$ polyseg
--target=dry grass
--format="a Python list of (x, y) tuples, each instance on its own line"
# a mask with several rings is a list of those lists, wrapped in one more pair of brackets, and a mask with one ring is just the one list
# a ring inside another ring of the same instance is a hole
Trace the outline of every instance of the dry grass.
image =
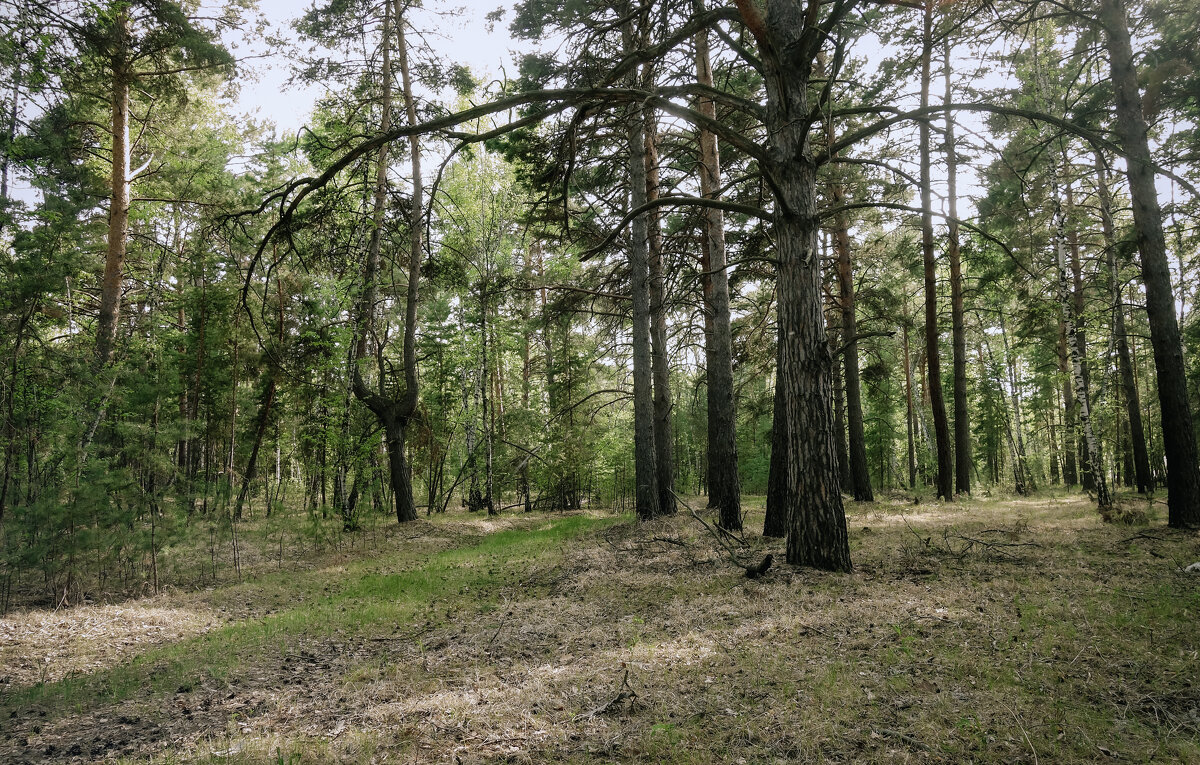
[[(1085, 502), (1074, 498), (998, 500), (913, 505), (905, 499), (849, 508), (855, 574), (833, 575), (778, 566), (759, 581), (745, 579), (703, 528), (685, 516), (643, 525), (623, 524), (585, 538), (554, 555), (506, 563), (521, 572), (484, 593), (457, 590), (437, 595), (391, 637), (311, 638), (280, 635), (279, 649), (228, 678), (175, 694), (157, 714), (150, 699), (124, 702), (125, 718), (161, 726), (144, 741), (123, 747), (135, 756), (219, 762), (798, 762), (1093, 762), (1098, 760), (1200, 762), (1199, 578), (1180, 569), (1200, 556), (1197, 537), (1152, 526), (1141, 531), (1102, 524)], [(45, 724), (40, 735), (22, 722), (27, 751), (44, 753), (47, 736), (67, 737), (85, 721), (67, 714)], [(749, 533), (739, 552), (752, 560), (771, 550), (782, 560), (781, 544)], [(460, 526), (473, 536), (487, 531), (489, 522), (474, 520)], [(102, 708), (88, 716), (91, 725), (115, 710)]]
[(52, 611), (29, 611), (0, 618), (0, 686), (23, 686), (57, 681), (70, 676), (90, 673), (110, 667), (146, 651), (150, 647), (204, 633), (223, 622), (216, 613), (206, 609), (174, 607), (169, 598), (153, 598), (121, 605), (83, 606)]

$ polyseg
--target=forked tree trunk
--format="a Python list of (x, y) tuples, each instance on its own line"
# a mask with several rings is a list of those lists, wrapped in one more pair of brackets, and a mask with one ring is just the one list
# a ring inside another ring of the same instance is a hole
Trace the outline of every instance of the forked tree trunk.
[[(719, 209), (705, 208), (703, 225), (707, 257), (705, 273), (706, 316), (711, 318), (711, 332), (706, 334), (707, 423), (708, 484), (709, 504), (717, 509), (721, 526), (728, 529), (740, 529), (742, 525), (734, 391), (733, 387), (731, 314), (723, 214)], [(717, 200), (721, 183), (720, 157), (717, 135), (701, 127), (699, 131), (701, 196)], [(696, 59), (697, 81), (702, 85), (713, 86), (707, 29), (696, 35)], [(699, 112), (716, 120), (715, 102), (710, 98), (700, 98), (697, 105)]]
[[(416, 520), (417, 516), (405, 450), (405, 430), (416, 409), (418, 398), (417, 364), (415, 343), (424, 207), (419, 138), (415, 134), (409, 138), (412, 181), (412, 194), (409, 224), (410, 232), (410, 247), (407, 274), (403, 352), (404, 389), (398, 395), (388, 395), (381, 349), (379, 349), (378, 392), (371, 392), (364, 383), (357, 363), (353, 371), (353, 389), (356, 397), (369, 408), (383, 427), (389, 463), (389, 474), (398, 522), (403, 523)], [(388, 21), (394, 19), (397, 57), (400, 65), (407, 118), (410, 125), (418, 124), (399, 0), (385, 4), (385, 22), (382, 43), (385, 53), (391, 44)], [(374, 306), (363, 300), (369, 323), (374, 324)], [(390, 98), (391, 78), (389, 67), (384, 84), (384, 96)], [(376, 288), (373, 282), (364, 285), (364, 294), (370, 294)], [(386, 174), (377, 174), (377, 185), (382, 180), (386, 185)], [(376, 226), (372, 233), (373, 238), (379, 235), (380, 226)], [(377, 210), (380, 197), (376, 194)], [(390, 57), (384, 63), (390, 67)]]
[(1168, 524), (1178, 528), (1200, 526), (1200, 467), (1188, 394), (1180, 333), (1175, 311), (1175, 303), (1152, 161), (1123, 0), (1100, 0), (1100, 11), (1110, 56), (1111, 78), (1116, 91), (1116, 118), (1114, 127), (1125, 153), (1134, 221), (1141, 257), (1151, 338), (1154, 354), (1163, 432), (1164, 450), (1168, 466)]

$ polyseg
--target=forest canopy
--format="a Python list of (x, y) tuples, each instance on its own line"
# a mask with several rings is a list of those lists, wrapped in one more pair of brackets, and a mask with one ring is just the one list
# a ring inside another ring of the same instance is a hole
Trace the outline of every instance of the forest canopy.
[(788, 564), (851, 571), (845, 506), (890, 497), (945, 501), (993, 492), (1029, 496), (1057, 486), (1085, 493), (1106, 521), (1137, 520), (1142, 497), (1165, 501), (1169, 527), (1200, 527), (1200, 473), (1194, 415), (1200, 407), (1200, 269), (1197, 5), (1179, 0), (885, 2), (792, 0), (518, 3), (491, 16), (520, 42), (511, 70), (495, 81), (461, 65), (454, 38), (434, 34), (452, 7), (404, 0), (335, 0), (308, 5), (273, 55), (290, 57), (296, 81), (324, 91), (300, 132), (281, 139), (268, 124), (232, 117), (228, 97), (250, 65), (226, 41), (258, 23), (250, 2), (20, 0), (0, 3), (0, 568), (4, 602), (74, 603), (194, 574), (161, 563), (164, 551), (189, 538), (237, 551), (239, 527), (253, 520), (315, 539), (349, 539), (380, 523), (462, 511), (489, 515), (608, 508), (644, 519), (693, 513), (720, 534), (744, 534), (747, 497), (765, 497), (764, 537), (785, 539)]

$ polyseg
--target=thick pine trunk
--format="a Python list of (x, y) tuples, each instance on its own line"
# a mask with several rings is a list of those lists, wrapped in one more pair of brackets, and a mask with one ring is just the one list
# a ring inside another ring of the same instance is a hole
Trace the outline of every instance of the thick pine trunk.
[(1133, 215), (1141, 257), (1148, 318), (1157, 374), (1157, 386), (1162, 417), (1164, 449), (1168, 467), (1168, 495), (1169, 525), (1173, 527), (1200, 527), (1200, 468), (1186, 381), (1186, 374), (1162, 223), (1141, 100), (1123, 0), (1100, 0), (1101, 18), (1106, 29), (1112, 81), (1116, 91), (1116, 119), (1114, 127), (1125, 152)]
[(808, 90), (812, 61), (823, 35), (797, 2), (768, 4), (765, 20), (752, 0), (740, 0), (737, 6), (758, 38), (767, 95), (766, 126), (772, 163), (768, 170), (774, 178), (778, 197), (775, 208), (774, 229), (778, 261), (779, 386), (783, 388), (783, 416), (786, 427), (786, 505), (788, 513), (787, 562), (835, 571), (851, 570), (845, 515), (840, 491), (832, 406), (831, 370), (834, 363), (825, 332), (818, 246), (817, 172), (808, 139)]
[[(728, 529), (741, 529), (741, 505), (732, 363), (732, 343), (731, 314), (723, 214), (719, 209), (705, 208), (703, 224), (707, 262), (705, 266), (705, 312), (711, 321), (711, 332), (706, 334), (707, 429), (708, 483), (709, 505), (717, 509), (721, 526)], [(700, 172), (701, 196), (716, 200), (721, 184), (720, 156), (717, 135), (701, 128), (698, 136), (701, 155)], [(704, 30), (696, 34), (696, 60), (697, 80), (702, 85), (713, 86), (713, 77), (709, 58), (708, 33)], [(715, 102), (709, 98), (701, 98), (697, 105), (699, 112), (716, 120)]]
[[(922, 247), (924, 272), (926, 351), (928, 390), (934, 422), (937, 460), (936, 486), (938, 496), (946, 500), (953, 499), (953, 456), (941, 375), (935, 246), (934, 241), (932, 207), (931, 150), (932, 139), (930, 122), (922, 120), (920, 124), (920, 169), (922, 216)], [(921, 85), (921, 108), (928, 108), (930, 97), (933, 33), (932, 26), (933, 0), (925, 0)]]

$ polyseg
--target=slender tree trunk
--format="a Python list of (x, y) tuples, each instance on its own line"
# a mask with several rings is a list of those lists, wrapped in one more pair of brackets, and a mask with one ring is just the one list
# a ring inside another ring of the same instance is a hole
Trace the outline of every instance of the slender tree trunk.
[[(651, 341), (656, 459), (660, 514), (668, 515), (676, 513), (674, 467), (675, 463), (669, 364), (665, 285), (660, 214), (657, 209), (647, 214), (648, 248), (648, 262), (651, 298)], [(653, 109), (644, 108), (644, 159), (646, 175), (646, 201), (650, 202), (659, 198), (659, 161), (657, 143), (657, 118)]]
[[(833, 391), (834, 421), (841, 491), (845, 494), (854, 494), (853, 480), (850, 467), (849, 450), (846, 433), (844, 378), (840, 357), (835, 355), (831, 372)], [(840, 321), (840, 312), (835, 304), (826, 308), (826, 331), (831, 349), (837, 349), (841, 335), (838, 328)]]
[[(1082, 367), (1082, 378), (1085, 395), (1091, 400), (1090, 370), (1087, 361), (1087, 347), (1084, 328), (1086, 307), (1083, 290), (1082, 265), (1077, 231), (1074, 222), (1074, 193), (1068, 176), (1065, 185), (1065, 204), (1064, 217), (1071, 275), (1072, 292), (1070, 310), (1072, 311), (1077, 343), (1079, 349)], [(1087, 445), (1080, 439), (1079, 463), (1081, 484), (1086, 491), (1096, 491), (1093, 463)], [(1066, 158), (1064, 154), (1064, 173), (1067, 166)], [(1102, 461), (1094, 468), (1101, 469)], [(1097, 456), (1102, 458), (1098, 451)]]
[(129, 31), (127, 13), (121, 10), (115, 23), (118, 38), (111, 62), (112, 70), (111, 111), (112, 157), (110, 183), (111, 192), (105, 265), (101, 288), (94, 362), (97, 369), (108, 364), (115, 344), (119, 316), (128, 234), (130, 202), (130, 154), (129, 131), (131, 75), (127, 52)]
[[(651, 336), (651, 292), (648, 247), (648, 224), (645, 214), (635, 217), (630, 226), (629, 255), (633, 319), (632, 326), (635, 448), (636, 513), (639, 519), (652, 519), (660, 514), (654, 405)], [(646, 177), (644, 123), (641, 105), (634, 105), (625, 119), (629, 171), (630, 209), (636, 209), (645, 205), (647, 182)], [(631, 21), (623, 27), (626, 50), (633, 50), (636, 45)]]
[(1096, 489), (1097, 503), (1101, 513), (1111, 509), (1112, 503), (1099, 455), (1099, 444), (1094, 432), (1086, 386), (1083, 374), (1083, 354), (1071, 305), (1071, 294), (1064, 243), (1066, 239), (1063, 209), (1057, 203), (1057, 187), (1055, 193), (1056, 206), (1055, 217), (1055, 240), (1059, 278), (1059, 298), (1066, 320), (1066, 330), (1074, 390), (1079, 412), (1080, 425), (1090, 464), (1093, 468), (1093, 478)]
[(788, 459), (787, 455), (788, 441), (786, 411), (784, 405), (784, 392), (781, 384), (783, 361), (781, 343), (777, 343), (775, 382), (775, 388), (773, 396), (773, 409), (771, 443), (768, 480), (768, 490), (765, 502), (765, 516), (763, 536), (781, 538), (787, 536), (790, 523), (787, 499), (787, 471)]
[[(705, 208), (703, 227), (708, 261), (705, 266), (706, 284), (706, 316), (711, 316), (711, 332), (706, 335), (707, 424), (709, 504), (718, 509), (720, 525), (729, 529), (741, 529), (740, 484), (736, 427), (736, 408), (733, 385), (731, 313), (723, 212), (717, 209)], [(721, 184), (720, 154), (717, 136), (709, 130), (699, 129), (701, 196), (717, 200)], [(696, 60), (697, 80), (702, 85), (713, 86), (713, 77), (709, 55), (708, 30), (701, 30), (696, 37)], [(715, 102), (710, 98), (700, 98), (697, 105), (701, 113), (716, 120)]]
[(251, 485), (256, 475), (257, 460), (262, 442), (270, 420), (270, 414), (275, 401), (276, 385), (275, 375), (271, 372), (267, 372), (268, 380), (260, 403), (255, 432), (255, 436), (243, 475), (234, 510), (233, 517), (235, 521), (240, 521), (242, 517), (242, 510)]
[(1119, 372), (1123, 390), (1128, 420), (1133, 472), (1138, 493), (1151, 494), (1154, 489), (1142, 419), (1140, 396), (1134, 375), (1125, 323), (1125, 315), (1120, 277), (1117, 262), (1117, 246), (1106, 167), (1102, 156), (1095, 154), (1095, 165), (1102, 226), (1106, 248), (1106, 264), (1112, 284), (1113, 318), (1113, 330), (1117, 348)]
[(1060, 307), (1058, 347), (1059, 373), (1064, 409), (1064, 427), (1061, 445), (1064, 461), (1063, 479), (1068, 487), (1080, 484), (1077, 463), (1077, 404), (1072, 390), (1067, 343), (1066, 324)]
[[(970, 480), (973, 461), (971, 451), (972, 441), (968, 403), (963, 283), (957, 204), (957, 163), (954, 116), (948, 109), (945, 113), (945, 145), (947, 172), (949, 216), (947, 250), (950, 269), (953, 363), (953, 386), (955, 491), (960, 494), (971, 494)], [(951, 60), (949, 39), (947, 37), (943, 47), (944, 63), (945, 103), (952, 103)]]
[(1100, 12), (1107, 36), (1112, 81), (1116, 91), (1116, 118), (1114, 126), (1126, 155), (1134, 222), (1141, 256), (1151, 339), (1157, 373), (1157, 386), (1162, 417), (1164, 449), (1168, 466), (1168, 525), (1179, 528), (1200, 526), (1200, 467), (1187, 387), (1181, 339), (1175, 311), (1175, 302), (1149, 146), (1123, 0), (1100, 0)]
[[(846, 415), (849, 433), (849, 463), (851, 482), (855, 501), (874, 502), (867, 457), (861, 395), (861, 382), (859, 368), (854, 280), (850, 249), (849, 222), (845, 214), (838, 214), (834, 220), (833, 240), (836, 252), (843, 340), (842, 364), (845, 375)], [(831, 189), (834, 206), (845, 204), (845, 189), (841, 183), (835, 182)]]
[[(953, 499), (953, 456), (941, 377), (936, 268), (932, 210), (931, 147), (931, 125), (923, 119), (920, 124), (920, 170), (922, 211), (922, 245), (924, 273), (926, 342), (927, 369), (929, 380), (929, 393), (935, 429), (937, 460), (937, 495), (946, 500)], [(925, 0), (921, 85), (921, 108), (927, 108), (930, 100), (932, 49), (933, 43), (933, 0)]]
[[(907, 450), (908, 464), (908, 486), (910, 490), (915, 490), (917, 467), (914, 433), (914, 421), (915, 415), (914, 406), (912, 376), (912, 361), (911, 357), (908, 318), (906, 314), (902, 329), (903, 339), (905, 386)], [(907, 315), (907, 305), (905, 309)]]

